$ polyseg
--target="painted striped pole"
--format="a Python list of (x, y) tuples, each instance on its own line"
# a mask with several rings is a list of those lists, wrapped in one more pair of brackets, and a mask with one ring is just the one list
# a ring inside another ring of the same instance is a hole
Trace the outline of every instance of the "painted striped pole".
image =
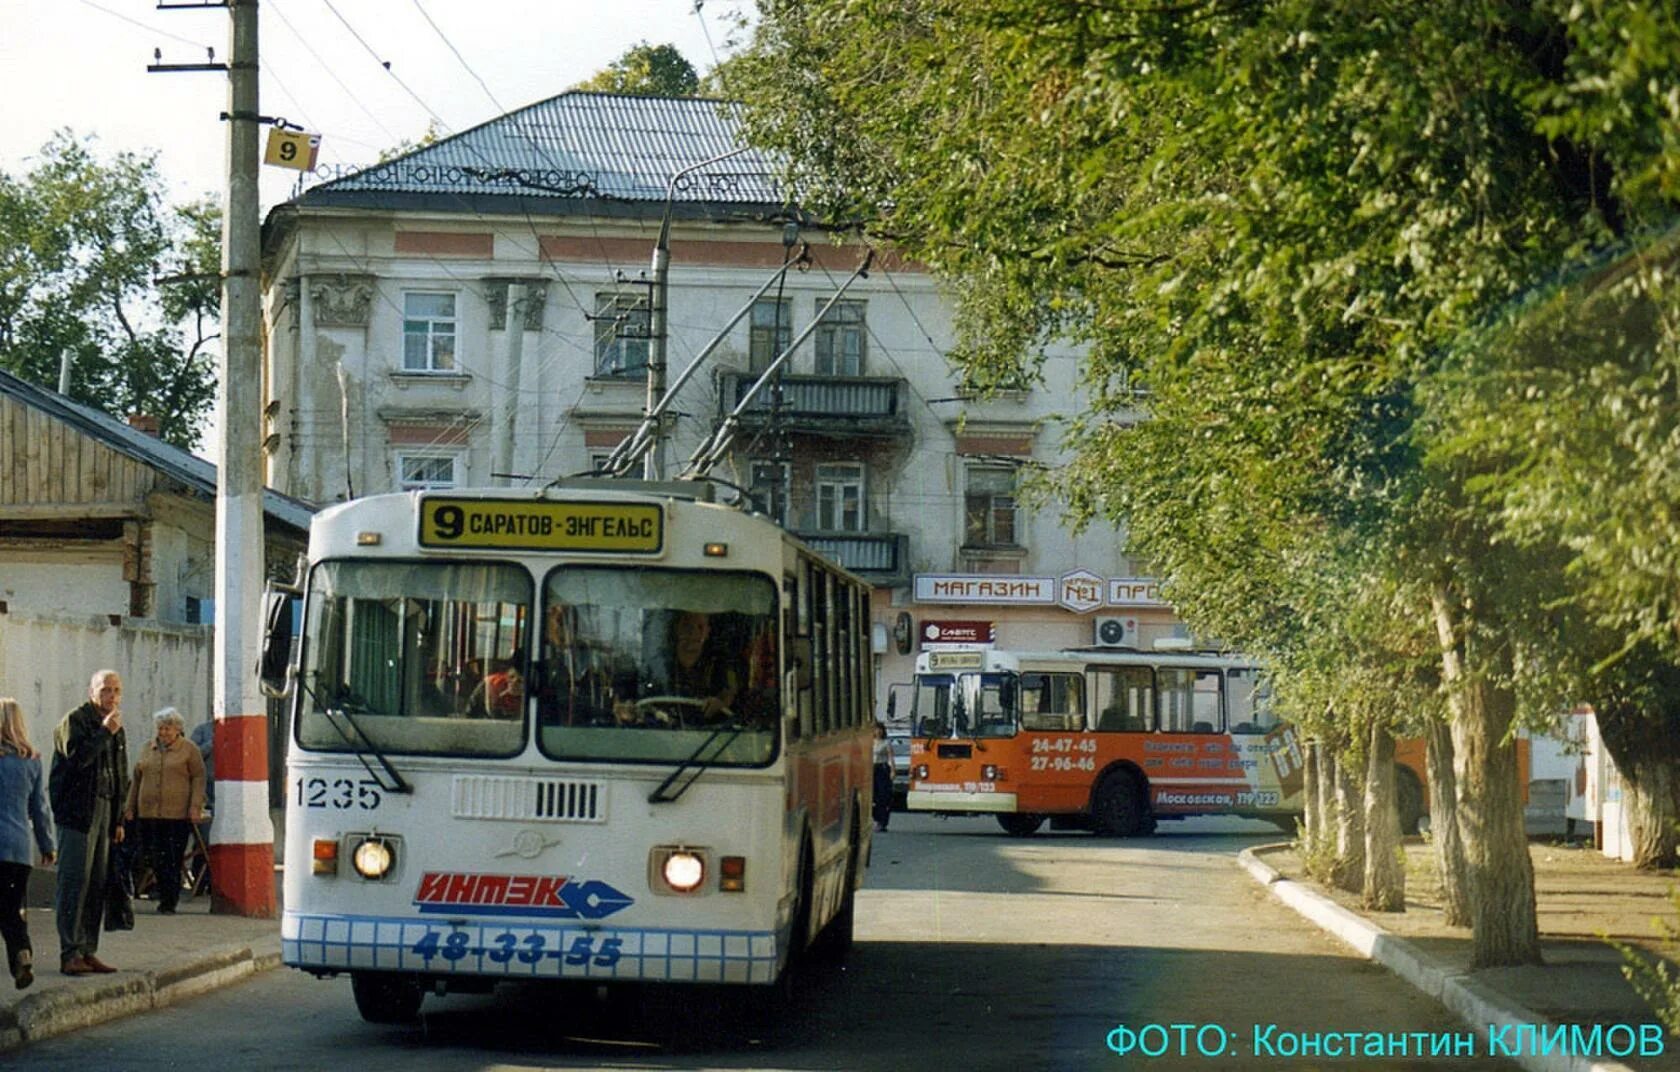
[(214, 665), (216, 812), (212, 826), (210, 850), (213, 911), (263, 918), (274, 917), (273, 824), (269, 816), (266, 709), (257, 681), (264, 560), (262, 436), (258, 160), (257, 0), (229, 0), (230, 46), (228, 109), (228, 182), (223, 220), (222, 283), (223, 352), (219, 372), (220, 442), (217, 487)]
[(269, 808), (266, 714), (221, 716), (216, 719), (214, 737), (216, 807), (209, 845), (214, 912), (270, 919), (276, 914), (273, 842), (273, 828)]

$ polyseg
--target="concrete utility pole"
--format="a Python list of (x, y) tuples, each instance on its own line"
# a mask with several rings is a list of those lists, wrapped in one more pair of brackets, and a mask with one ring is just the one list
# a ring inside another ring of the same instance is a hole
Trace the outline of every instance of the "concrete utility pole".
[(651, 302), (649, 326), (650, 342), (647, 395), (644, 416), (654, 421), (652, 446), (644, 458), (644, 479), (651, 481), (664, 479), (667, 436), (660, 413), (665, 396), (668, 347), (668, 280), (670, 259), (669, 236), (677, 184), (685, 175), (746, 152), (748, 148), (742, 147), (710, 158), (673, 173), (669, 182), (659, 234), (651, 259)]
[(228, 133), (228, 184), (224, 205), (222, 273), (222, 338), (219, 401), (221, 427), (216, 508), (214, 683), (216, 810), (210, 845), (214, 910), (264, 918), (275, 915), (272, 824), (269, 813), (266, 704), (257, 685), (264, 561), (261, 365), (258, 43), (258, 0), (227, 0), (230, 18)]

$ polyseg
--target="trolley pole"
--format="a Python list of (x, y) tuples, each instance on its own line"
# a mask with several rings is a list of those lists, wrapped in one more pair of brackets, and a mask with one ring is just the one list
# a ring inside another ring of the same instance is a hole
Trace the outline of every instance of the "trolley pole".
[(273, 827), (269, 812), (266, 704), (256, 683), (264, 564), (261, 365), (258, 43), (258, 0), (227, 0), (230, 19), (228, 123), (228, 178), (223, 217), (222, 294), (223, 350), (219, 372), (220, 439), (216, 509), (214, 680), (216, 811), (210, 843), (214, 911), (263, 918), (274, 917)]

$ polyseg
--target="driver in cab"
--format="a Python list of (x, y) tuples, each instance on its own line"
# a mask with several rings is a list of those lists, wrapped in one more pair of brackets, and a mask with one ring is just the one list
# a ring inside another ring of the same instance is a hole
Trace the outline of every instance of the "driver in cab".
[(627, 703), (615, 704), (615, 716), (620, 723), (633, 723), (648, 718), (648, 699), (663, 696), (697, 701), (700, 722), (712, 722), (730, 715), (739, 690), (738, 676), (708, 649), (711, 627), (710, 616), (702, 612), (684, 611), (673, 619), (670, 631), (670, 661), (664, 681), (655, 681), (647, 690), (639, 712), (638, 705)]

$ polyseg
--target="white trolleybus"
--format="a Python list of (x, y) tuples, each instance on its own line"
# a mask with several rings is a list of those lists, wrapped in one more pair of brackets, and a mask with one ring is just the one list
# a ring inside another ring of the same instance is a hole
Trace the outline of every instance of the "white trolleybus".
[[(282, 940), (284, 963), (321, 976), (349, 973), (357, 1008), (371, 1022), (413, 1018), (426, 992), (479, 991), (506, 980), (738, 985), (781, 994), (793, 964), (815, 944), (843, 953), (851, 939), (853, 902), (867, 856), (871, 789), (867, 588), (765, 519), (710, 502), (709, 485), (595, 480), (542, 489), (378, 495), (322, 511), (312, 525), (293, 684)], [(283, 652), (292, 616), (271, 612), (267, 652)], [(280, 686), (266, 654), (265, 685)]]

